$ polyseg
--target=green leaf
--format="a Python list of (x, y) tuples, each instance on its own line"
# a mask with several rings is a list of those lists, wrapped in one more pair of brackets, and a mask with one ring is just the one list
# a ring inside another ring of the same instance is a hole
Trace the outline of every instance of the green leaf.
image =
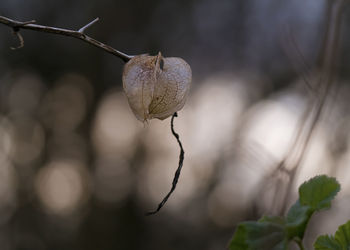
[(229, 248), (231, 250), (244, 250), (249, 249), (248, 246), (248, 245), (246, 242), (246, 230), (244, 225), (243, 224), (239, 224), (230, 243)]
[(346, 224), (339, 226), (339, 227), (335, 234), (335, 237), (326, 235), (320, 236), (319, 236), (314, 244), (315, 249), (318, 250), (339, 250), (350, 249), (350, 222), (349, 220)]
[[(261, 221), (255, 222), (244, 222), (239, 225), (230, 244), (230, 250), (279, 250), (283, 250), (287, 249), (287, 239), (284, 225), (281, 224), (281, 218), (273, 217), (262, 217)], [(278, 220), (278, 223), (274, 222)]]
[(340, 189), (340, 185), (335, 178), (329, 177), (325, 175), (320, 175), (322, 176), (317, 176), (302, 184), (299, 189), (299, 193), (300, 201), (301, 205), (309, 205), (312, 209), (317, 211), (322, 209), (329, 208), (331, 200), (336, 196)]
[(285, 219), (283, 217), (277, 216), (264, 216), (257, 222), (269, 222), (281, 225), (282, 226), (286, 225), (285, 224)]
[(333, 236), (323, 235), (324, 236), (319, 236), (314, 244), (314, 246), (315, 250), (341, 250), (343, 249), (341, 245), (335, 240)]
[[(308, 223), (313, 213), (322, 209), (329, 208), (332, 200), (339, 191), (340, 186), (336, 179), (324, 175), (317, 176), (302, 184), (299, 189), (299, 199), (289, 210), (286, 218), (275, 216), (264, 216), (258, 222), (250, 221), (239, 224), (229, 246), (229, 250), (286, 250), (289, 241), (294, 240), (298, 243), (302, 241)], [(350, 222), (340, 227), (334, 237), (330, 236), (322, 236), (318, 238), (314, 245), (316, 249), (331, 249), (335, 250), (350, 249)]]
[(246, 227), (247, 237), (247, 242), (250, 248), (249, 249), (273, 250), (282, 249), (286, 249), (286, 236), (285, 232), (284, 227), (279, 224), (268, 222), (247, 222), (243, 223)]
[(297, 237), (300, 239), (302, 239), (304, 235), (308, 222), (313, 212), (313, 211), (310, 206), (302, 205), (301, 205), (299, 200), (297, 200), (295, 204), (289, 209), (286, 219), (286, 227), (287, 229), (288, 239), (294, 239), (292, 238)]
[(345, 224), (340, 226), (336, 232), (335, 235), (335, 240), (339, 242), (344, 249), (349, 249), (350, 247), (350, 221), (349, 221)]

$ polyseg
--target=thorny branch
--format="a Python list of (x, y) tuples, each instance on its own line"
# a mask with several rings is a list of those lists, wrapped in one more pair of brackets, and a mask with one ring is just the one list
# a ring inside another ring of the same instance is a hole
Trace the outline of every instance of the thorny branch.
[(23, 37), (19, 33), (20, 29), (25, 29), (38, 31), (40, 32), (56, 34), (75, 38), (86, 42), (90, 44), (116, 56), (123, 60), (125, 62), (129, 61), (133, 57), (117, 50), (110, 46), (96, 40), (88, 36), (84, 33), (87, 28), (91, 26), (99, 20), (98, 18), (89, 23), (78, 30), (78, 31), (53, 27), (34, 24), (37, 22), (34, 20), (24, 22), (13, 20), (4, 16), (0, 16), (0, 23), (8, 26), (12, 28), (14, 33), (18, 38), (21, 44), (16, 48), (11, 49), (15, 49), (23, 47), (24, 43)]
[(168, 199), (175, 189), (180, 175), (183, 164), (184, 158), (184, 152), (181, 141), (180, 140), (179, 135), (175, 132), (174, 127), (174, 118), (178, 116), (176, 112), (175, 112), (172, 117), (171, 120), (171, 131), (178, 143), (180, 148), (179, 162), (177, 170), (176, 170), (172, 184), (171, 190), (168, 193), (159, 204), (156, 210), (151, 212), (149, 212), (145, 215), (152, 215), (157, 213), (164, 205), (167, 201)]
[[(11, 47), (11, 49), (16, 49), (24, 47), (24, 40), (21, 34), (19, 33), (20, 29), (24, 29), (33, 30), (41, 32), (62, 35), (79, 39), (84, 41), (90, 44), (116, 56), (123, 60), (124, 62), (128, 62), (133, 56), (128, 55), (113, 48), (88, 36), (84, 33), (86, 29), (90, 27), (98, 21), (99, 21), (99, 17), (95, 19), (78, 30), (77, 31), (35, 24), (37, 22), (34, 20), (24, 22), (13, 20), (4, 16), (0, 16), (0, 23), (8, 26), (12, 28), (14, 33), (20, 41), (20, 45), (17, 47)], [(171, 131), (178, 143), (180, 148), (179, 164), (177, 169), (173, 180), (171, 189), (168, 194), (164, 197), (162, 201), (158, 206), (156, 210), (148, 213), (145, 215), (150, 215), (155, 214), (164, 206), (168, 199), (175, 189), (180, 176), (181, 170), (183, 165), (184, 157), (184, 151), (179, 136), (174, 129), (174, 118), (177, 117), (176, 111), (171, 118)]]

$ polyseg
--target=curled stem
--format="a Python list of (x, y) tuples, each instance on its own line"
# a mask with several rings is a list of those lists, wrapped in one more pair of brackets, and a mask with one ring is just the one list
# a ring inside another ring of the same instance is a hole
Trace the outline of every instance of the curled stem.
[(172, 117), (171, 120), (171, 131), (174, 136), (176, 139), (179, 145), (180, 149), (179, 161), (177, 170), (176, 171), (173, 179), (172, 186), (169, 192), (168, 193), (159, 204), (156, 210), (146, 213), (146, 215), (151, 215), (155, 214), (160, 211), (160, 209), (164, 206), (168, 199), (175, 189), (180, 176), (181, 170), (183, 165), (184, 157), (184, 153), (183, 147), (178, 134), (175, 132), (174, 127), (174, 118), (178, 116), (176, 112), (175, 112)]

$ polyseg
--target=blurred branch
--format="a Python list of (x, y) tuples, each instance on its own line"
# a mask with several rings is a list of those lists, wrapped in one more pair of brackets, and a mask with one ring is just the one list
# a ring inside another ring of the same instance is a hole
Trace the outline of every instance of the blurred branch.
[[(298, 130), (296, 132), (296, 136), (282, 161), (278, 163), (274, 171), (265, 178), (260, 185), (256, 197), (260, 196), (265, 187), (274, 178), (278, 178), (279, 173), (288, 173), (289, 177), (288, 181), (283, 188), (275, 186), (278, 192), (286, 192), (281, 201), (282, 205), (279, 210), (279, 214), (283, 214), (286, 210), (288, 201), (292, 193), (296, 175), (299, 168), (307, 152), (313, 135), (319, 122), (329, 95), (334, 85), (335, 73), (337, 62), (342, 15), (345, 6), (349, 1), (347, 0), (333, 0), (329, 2), (327, 10), (327, 23), (326, 32), (322, 42), (323, 44), (320, 54), (322, 59), (319, 67), (315, 67), (315, 72), (321, 72), (316, 86), (309, 89), (314, 92), (316, 98), (311, 99), (299, 122)], [(308, 87), (314, 86), (308, 83), (307, 82)], [(279, 204), (276, 203), (271, 205), (274, 206)], [(297, 49), (296, 44), (292, 45)]]
[[(321, 117), (328, 96), (334, 83), (335, 75), (335, 71), (337, 63), (338, 51), (342, 16), (345, 4), (349, 3), (348, 0), (337, 0), (329, 2), (328, 13), (328, 19), (326, 33), (323, 42), (323, 50), (320, 52), (323, 53), (323, 59), (320, 66), (321, 74), (318, 85), (320, 96), (316, 105), (313, 105), (314, 113), (312, 113), (311, 122), (303, 140), (300, 142), (301, 148), (295, 147), (295, 151), (296, 156), (294, 161), (291, 161), (291, 166), (293, 166), (287, 189), (287, 194), (284, 199), (282, 211), (286, 210), (286, 204), (290, 196), (297, 170), (305, 156), (316, 127)], [(300, 130), (303, 130), (307, 120), (306, 117)], [(309, 114), (310, 110), (308, 107), (305, 114)], [(286, 158), (291, 157), (288, 154)]]
[[(15, 34), (20, 39), (20, 44), (17, 48), (23, 47), (24, 43), (22, 36), (18, 32), (22, 29), (34, 30), (40, 32), (56, 34), (71, 37), (76, 38), (86, 42), (90, 44), (116, 56), (123, 60), (125, 62), (129, 61), (133, 57), (117, 50), (110, 46), (96, 40), (88, 36), (84, 33), (86, 29), (96, 23), (99, 19), (97, 18), (80, 29), (78, 31), (59, 28), (35, 24), (36, 21), (34, 20), (23, 22), (17, 21), (6, 17), (0, 16), (0, 23), (8, 26), (12, 28)], [(16, 49), (15, 47), (11, 49)]]
[(287, 57), (295, 69), (297, 74), (301, 76), (307, 88), (311, 95), (317, 97), (317, 90), (311, 83), (310, 72), (311, 74), (311, 69), (299, 47), (292, 30), (291, 26), (287, 24), (283, 26), (283, 39), (281, 42), (282, 47)]

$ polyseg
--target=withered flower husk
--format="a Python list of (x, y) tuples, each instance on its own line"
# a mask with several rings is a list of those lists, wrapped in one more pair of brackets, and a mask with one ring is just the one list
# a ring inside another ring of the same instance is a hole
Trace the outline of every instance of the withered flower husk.
[(135, 56), (125, 65), (123, 73), (123, 87), (127, 97), (130, 106), (137, 119), (143, 122), (153, 118), (165, 119), (183, 108), (188, 95), (192, 78), (191, 68), (183, 59), (175, 57), (164, 58), (159, 51), (158, 56), (141, 55)]

